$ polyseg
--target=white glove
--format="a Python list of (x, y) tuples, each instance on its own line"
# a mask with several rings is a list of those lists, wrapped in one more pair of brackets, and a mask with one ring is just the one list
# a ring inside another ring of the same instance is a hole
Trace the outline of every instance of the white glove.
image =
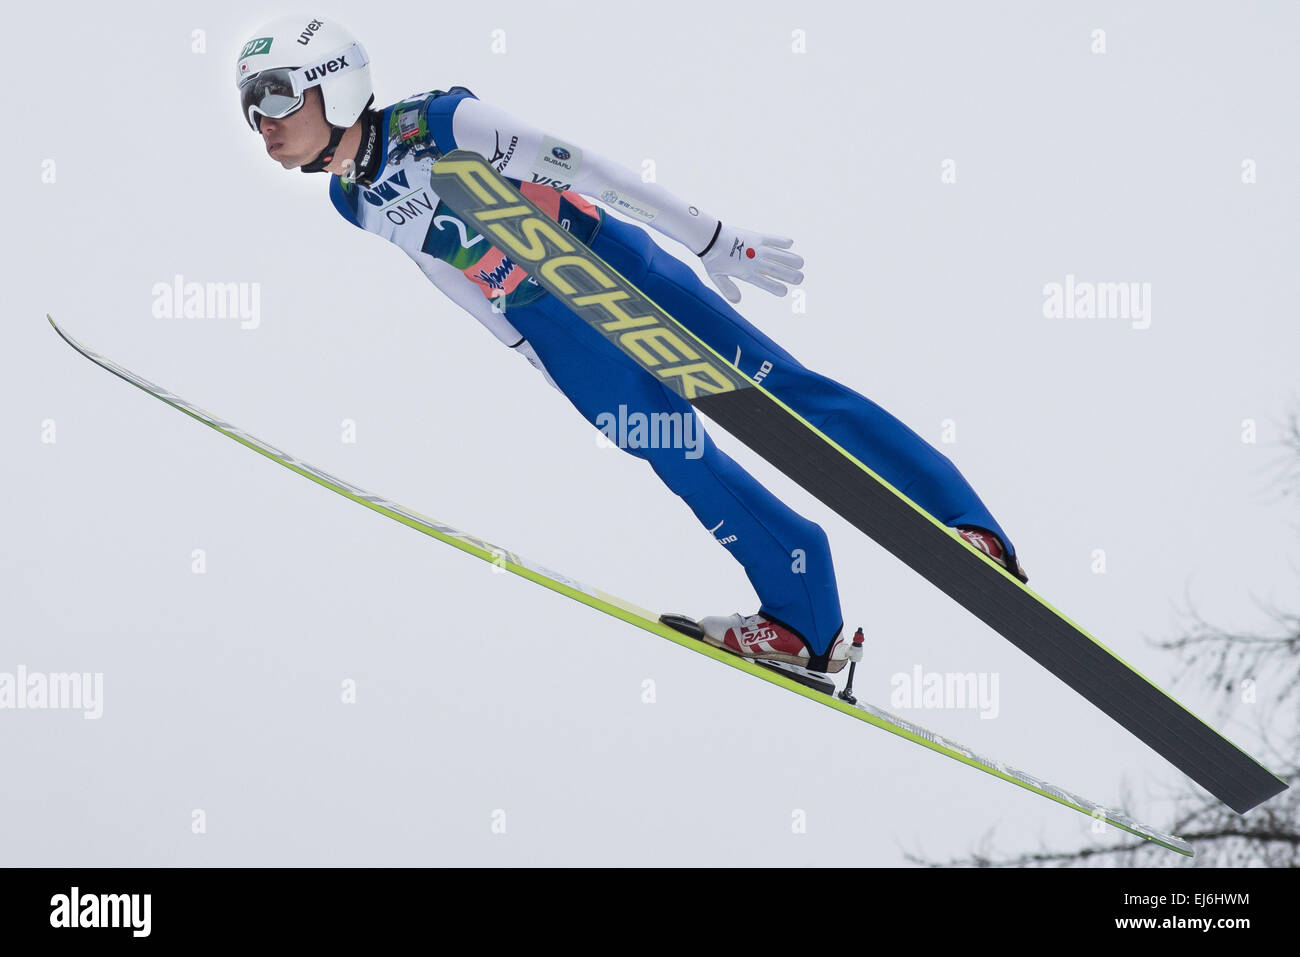
[(727, 300), (737, 304), (741, 298), (740, 291), (730, 277), (734, 277), (760, 287), (777, 296), (786, 296), (786, 284), (796, 285), (802, 282), (803, 274), (798, 271), (804, 264), (803, 258), (797, 254), (780, 251), (791, 247), (793, 239), (759, 234), (741, 228), (729, 227), (720, 223), (718, 231), (710, 245), (700, 254), (708, 275)]

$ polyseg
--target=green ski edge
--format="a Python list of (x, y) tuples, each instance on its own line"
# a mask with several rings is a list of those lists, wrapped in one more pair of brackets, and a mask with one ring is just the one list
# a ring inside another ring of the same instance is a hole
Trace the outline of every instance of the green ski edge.
[(533, 562), (509, 550), (421, 514), (344, 481), (261, 440), (81, 345), (46, 315), (56, 332), (75, 350), (98, 365), (158, 399), (258, 453), (328, 489), (400, 523), (579, 602), (702, 655), (920, 745), (1182, 855), (1192, 857), (1195, 853), (1188, 842), (1137, 822), (1125, 814), (1058, 787), (1025, 772), (981, 755), (958, 743), (867, 703), (851, 704), (802, 685), (789, 678), (744, 659), (701, 642), (660, 623), (655, 613)]

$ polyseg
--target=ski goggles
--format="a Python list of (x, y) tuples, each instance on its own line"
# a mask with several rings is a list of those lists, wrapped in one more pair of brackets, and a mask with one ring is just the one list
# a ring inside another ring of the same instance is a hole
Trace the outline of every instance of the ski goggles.
[(242, 110), (251, 128), (258, 131), (259, 115), (280, 120), (300, 110), (305, 102), (305, 91), (343, 73), (364, 67), (369, 63), (365, 53), (359, 43), (353, 43), (346, 48), (324, 59), (304, 66), (268, 69), (254, 74), (242, 80), (239, 86)]

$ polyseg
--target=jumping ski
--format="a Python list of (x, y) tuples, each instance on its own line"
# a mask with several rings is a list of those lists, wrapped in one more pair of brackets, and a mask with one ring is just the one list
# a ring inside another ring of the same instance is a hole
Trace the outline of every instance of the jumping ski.
[[(1013, 767), (987, 757), (880, 708), (856, 701), (851, 690), (853, 670), (861, 656), (862, 632), (856, 635), (847, 685), (836, 695), (827, 681), (796, 666), (763, 665), (704, 643), (692, 620), (672, 615), (662, 616), (528, 560), (515, 553), (350, 484), (259, 439), (81, 345), (47, 316), (54, 329), (70, 346), (92, 362), (161, 401), (286, 468), (369, 509), (567, 597), (731, 667), (970, 766), (1184, 856), (1195, 856), (1188, 842), (1135, 821), (1120, 811), (1108, 808)], [(809, 685), (822, 682), (823, 691)]]

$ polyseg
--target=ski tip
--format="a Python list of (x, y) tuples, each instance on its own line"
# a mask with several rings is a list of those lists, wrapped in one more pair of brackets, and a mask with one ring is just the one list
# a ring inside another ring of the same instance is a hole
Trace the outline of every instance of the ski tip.
[(57, 324), (48, 312), (46, 318), (54, 330), (62, 339), (79, 352), (85, 353), (85, 349), (72, 337)]

